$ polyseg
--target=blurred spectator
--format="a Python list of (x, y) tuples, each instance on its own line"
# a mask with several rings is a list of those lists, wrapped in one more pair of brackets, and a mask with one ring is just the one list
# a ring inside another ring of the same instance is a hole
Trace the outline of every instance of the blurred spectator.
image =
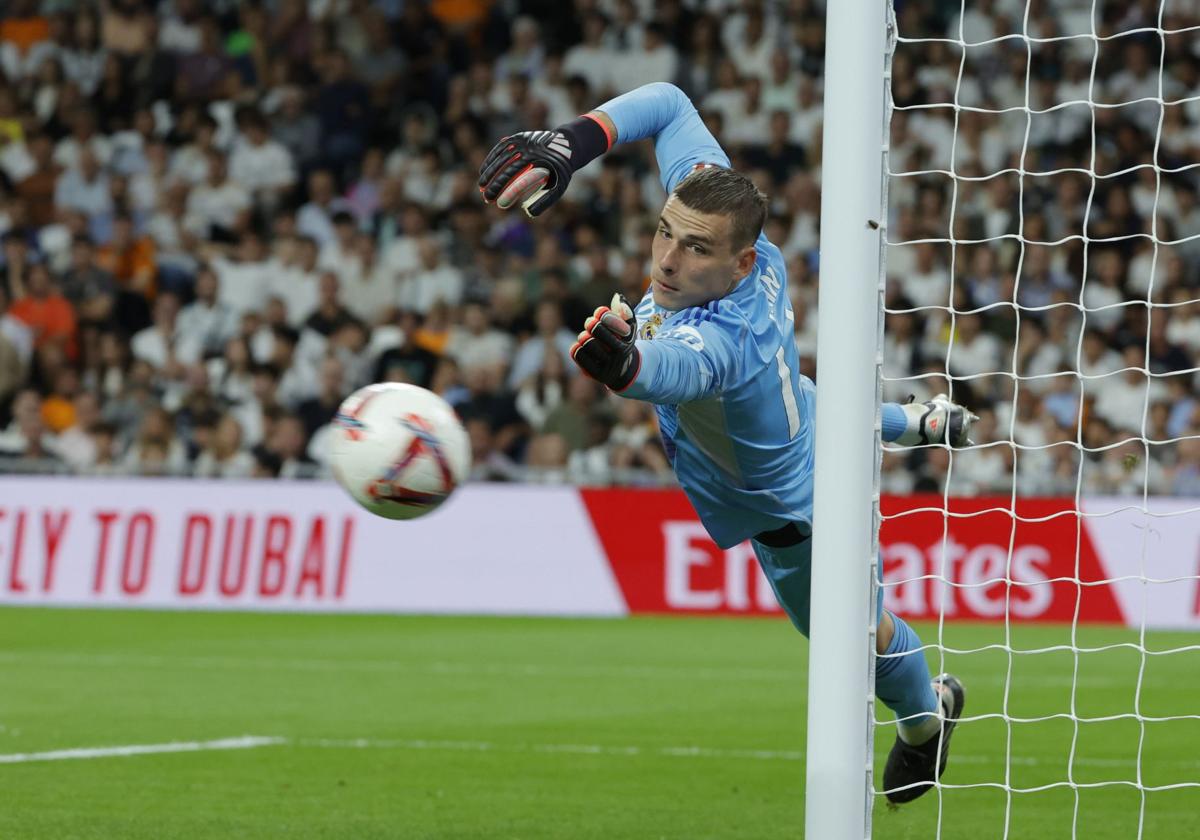
[(1177, 459), (1178, 465), (1172, 475), (1170, 491), (1175, 495), (1193, 497), (1200, 497), (1200, 438), (1195, 437), (1180, 441), (1178, 448)]
[(544, 427), (549, 416), (563, 401), (567, 394), (569, 385), (565, 368), (566, 363), (558, 353), (546, 354), (538, 372), (524, 381), (519, 388), (515, 405), (517, 410), (533, 430), (539, 431)]
[(241, 405), (253, 399), (253, 360), (248, 340), (242, 336), (235, 336), (226, 341), (221, 355), (211, 359), (206, 363), (206, 367), (211, 388), (220, 401), (227, 405)]
[(301, 403), (298, 408), (297, 413), (303, 424), (307, 437), (311, 438), (316, 431), (333, 419), (347, 391), (344, 367), (338, 359), (332, 357), (324, 359), (320, 371), (320, 383), (317, 395)]
[(461, 271), (443, 262), (443, 253), (439, 240), (427, 234), (418, 244), (419, 267), (401, 282), (398, 294), (398, 306), (424, 315), (428, 314), (436, 302), (440, 301), (455, 305), (460, 302), (463, 292), (463, 279)]
[(582, 449), (589, 441), (590, 422), (598, 407), (597, 403), (598, 395), (597, 385), (591, 378), (580, 376), (568, 382), (566, 399), (559, 401), (547, 414), (542, 426), (543, 432), (558, 435), (565, 441), (570, 451)]
[(532, 17), (520, 16), (513, 21), (511, 28), (512, 43), (508, 51), (501, 55), (495, 63), (495, 72), (497, 80), (502, 82), (513, 76), (523, 76), (527, 78), (535, 78), (541, 75), (542, 64), (545, 57), (545, 49), (540, 38), (540, 26)]
[(627, 400), (618, 404), (616, 424), (609, 430), (605, 428), (611, 467), (617, 470), (646, 469), (665, 477), (672, 470), (658, 441), (651, 410), (646, 404)]
[(981, 317), (976, 314), (959, 314), (955, 320), (953, 342), (950, 352), (949, 371), (957, 377), (977, 376), (1004, 370), (1008, 360), (1002, 359), (1002, 345), (995, 335), (983, 331)]
[(269, 282), (270, 295), (282, 302), (288, 324), (299, 327), (315, 311), (320, 299), (320, 275), (318, 271), (318, 244), (316, 240), (306, 235), (289, 240), (279, 239), (280, 249)]
[(195, 27), (190, 27), (185, 39), (176, 35), (178, 40), (188, 40), (191, 48), (180, 50), (176, 59), (175, 96), (182, 101), (210, 101), (217, 96), (233, 65), (223, 47), (217, 22), (213, 17), (203, 17)]
[(370, 121), (368, 88), (353, 76), (346, 54), (337, 48), (325, 53), (323, 65), (320, 69), (323, 83), (316, 92), (313, 107), (320, 123), (324, 155), (339, 176), (344, 177), (352, 164), (360, 158), (365, 148), (366, 127)]
[(487, 308), (480, 302), (469, 302), (464, 305), (461, 327), (452, 332), (446, 351), (463, 369), (490, 364), (499, 364), (507, 367), (512, 359), (514, 342), (512, 335), (495, 328), (489, 321)]
[(343, 269), (348, 261), (355, 258), (356, 219), (354, 215), (344, 210), (338, 210), (331, 218), (332, 237), (321, 244), (317, 263), (321, 269), (337, 272)]
[(333, 173), (326, 169), (320, 169), (310, 174), (307, 182), (308, 202), (301, 206), (296, 219), (296, 228), (297, 232), (314, 240), (319, 248), (324, 248), (335, 240), (333, 220), (334, 215), (344, 202), (337, 200)]
[(463, 371), (464, 383), (469, 392), (466, 400), (459, 405), (458, 412), (464, 422), (480, 418), (488, 424), (490, 432), (488, 444), (491, 448), (505, 453), (520, 440), (527, 426), (516, 407), (515, 399), (499, 387), (502, 381), (502, 367), (495, 365), (483, 365)]
[(205, 180), (192, 188), (187, 199), (187, 214), (184, 224), (190, 234), (202, 239), (211, 239), (223, 243), (235, 242), (238, 234), (245, 230), (251, 206), (250, 196), (245, 187), (228, 178), (225, 157), (217, 150), (209, 149), (204, 156), (207, 164)]
[(279, 91), (279, 108), (272, 121), (271, 133), (274, 139), (287, 149), (299, 169), (304, 172), (315, 163), (320, 153), (321, 137), (321, 126), (315, 115), (304, 109), (303, 94), (297, 89), (289, 87)]
[(675, 47), (667, 42), (665, 29), (660, 21), (652, 21), (646, 25), (642, 31), (640, 47), (629, 47), (617, 53), (610, 70), (609, 81), (614, 89), (620, 91), (630, 90), (642, 84), (658, 81), (673, 81), (678, 73), (678, 57)]
[(381, 324), (394, 318), (399, 297), (396, 274), (380, 260), (375, 238), (368, 233), (357, 232), (353, 235), (348, 250), (340, 259), (335, 269), (342, 282), (340, 291), (346, 307), (356, 319), (372, 325)]
[(804, 164), (805, 157), (803, 147), (790, 140), (790, 117), (786, 108), (769, 111), (769, 127), (762, 143), (751, 143), (747, 156), (748, 163), (756, 168), (765, 169), (776, 183), (784, 183), (795, 168)]
[(249, 191), (254, 201), (268, 210), (277, 208), (286, 194), (296, 183), (295, 166), (291, 152), (281, 143), (270, 137), (268, 124), (264, 115), (254, 109), (243, 109), (238, 116), (239, 138), (230, 157), (229, 167), (231, 179)]
[(317, 306), (305, 322), (305, 327), (327, 338), (355, 319), (353, 315), (342, 305), (340, 294), (340, 285), (337, 274), (331, 271), (327, 271), (320, 274), (318, 282), (318, 299)]
[(202, 183), (209, 177), (209, 154), (214, 151), (219, 152), (215, 144), (218, 123), (212, 116), (195, 108), (188, 108), (180, 113), (173, 131), (177, 138), (176, 149), (172, 157), (168, 173), (171, 178), (186, 182), (189, 186)]
[(26, 202), (30, 223), (40, 228), (54, 224), (57, 215), (56, 194), (58, 181), (64, 169), (53, 160), (53, 142), (48, 134), (35, 134), (26, 144), (31, 166), (27, 168), (24, 176), (17, 179), (16, 192)]
[(236, 315), (230, 306), (219, 299), (219, 281), (216, 273), (210, 266), (202, 266), (196, 275), (194, 287), (194, 300), (182, 308), (177, 319), (177, 327), (182, 340), (191, 344), (198, 344), (203, 355), (212, 355), (220, 352), (226, 343), (235, 333), (237, 328)]
[[(535, 332), (520, 345), (517, 349), (508, 378), (509, 388), (516, 388), (543, 367), (543, 360), (548, 353), (555, 354), (567, 359), (571, 347), (574, 342), (574, 335), (563, 326), (561, 310), (557, 303), (550, 301), (542, 301), (536, 308)], [(572, 372), (576, 369), (570, 362)]]
[(1164, 387), (1161, 382), (1147, 377), (1144, 365), (1145, 358), (1143, 348), (1131, 345), (1125, 348), (1122, 359), (1124, 369), (1120, 373), (1104, 376), (1090, 382), (1090, 389), (1097, 395), (1094, 410), (1096, 415), (1105, 420), (1114, 428), (1127, 434), (1141, 435), (1143, 428), (1143, 416), (1148, 407), (1148, 402), (1163, 396)]
[(119, 290), (135, 293), (149, 300), (153, 300), (156, 290), (156, 268), (154, 243), (147, 237), (136, 235), (132, 218), (125, 214), (119, 214), (114, 221), (111, 239), (96, 252), (95, 261), (98, 268), (112, 276)]
[(254, 460), (252, 455), (242, 447), (242, 432), (241, 427), (234, 415), (226, 414), (220, 418), (213, 433), (210, 444), (197, 456), (194, 472), (197, 477), (242, 478), (250, 477), (254, 470)]
[(57, 440), (57, 451), (62, 460), (74, 469), (84, 471), (93, 467), (97, 462), (99, 455), (96, 440), (92, 430), (100, 420), (100, 400), (94, 393), (86, 390), (80, 390), (74, 395), (72, 423), (59, 432)]
[[(11, 301), (4, 283), (0, 283), (0, 338), (12, 352), (9, 363), (16, 365), (10, 375), (18, 378), (12, 385), (22, 384), (23, 374), (29, 367), (30, 361), (34, 356), (34, 329), (13, 313)], [(12, 389), (5, 391), (11, 395)]]
[(32, 330), (34, 351), (39, 352), (49, 346), (55, 346), (73, 360), (77, 357), (75, 313), (69, 302), (61, 293), (48, 269), (43, 264), (29, 264), (22, 279), (10, 276), (10, 287), (13, 292), (13, 301), (8, 310), (11, 315), (28, 326)]
[(267, 442), (267, 449), (279, 459), (280, 465), (278, 475), (282, 478), (298, 478), (310, 474), (316, 463), (307, 455), (307, 435), (302, 421), (297, 415), (285, 414), (275, 421), (271, 435)]
[(218, 299), (237, 316), (259, 312), (264, 307), (271, 282), (271, 273), (264, 244), (260, 235), (252, 230), (243, 233), (236, 248), (228, 255), (219, 251), (214, 254), (209, 264), (217, 276)]
[(0, 433), (0, 458), (21, 458), (33, 460), (55, 459), (57, 455), (57, 441), (51, 432), (45, 427), (41, 412), (41, 399), (36, 391), (28, 389), (19, 392), (13, 400), (11, 408), (12, 419), (8, 427)]
[(614, 64), (614, 57), (605, 42), (605, 36), (608, 22), (600, 12), (590, 12), (583, 20), (583, 41), (571, 47), (565, 53), (563, 70), (567, 75), (583, 77), (592, 92), (599, 96), (601, 91), (610, 89), (610, 77)]
[(195, 333), (184, 333), (179, 324), (180, 306), (178, 297), (173, 293), (164, 291), (155, 301), (152, 324), (134, 335), (131, 342), (133, 358), (146, 362), (164, 377), (175, 379), (182, 375), (183, 366), (198, 362), (202, 357), (204, 335)]
[(98, 265), (96, 251), (90, 238), (86, 235), (77, 235), (72, 243), (69, 268), (63, 274), (62, 288), (65, 296), (75, 309), (81, 320), (99, 323), (107, 322), (112, 315), (116, 297), (116, 281), (112, 274)]
[(537, 481), (544, 481), (552, 483), (563, 483), (566, 479), (566, 469), (571, 451), (568, 441), (559, 433), (543, 433), (535, 436), (530, 442), (526, 460), (529, 467), (536, 471), (529, 479)]
[(503, 452), (497, 450), (494, 444), (495, 436), (487, 419), (483, 417), (464, 418), (464, 423), (471, 446), (472, 462), (471, 479), (477, 481), (506, 481), (515, 480), (519, 474), (518, 466)]
[(111, 233), (112, 217), (114, 206), (112, 188), (109, 177), (103, 169), (92, 148), (84, 146), (78, 153), (77, 162), (67, 166), (58, 178), (55, 188), (55, 204), (60, 211), (74, 210), (80, 213), (88, 220), (90, 234), (99, 241), (106, 241)]
[(144, 413), (137, 434), (124, 458), (126, 465), (143, 474), (172, 474), (183, 469), (187, 463), (186, 450), (174, 432), (170, 414), (161, 406), (153, 406)]
[(31, 328), (22, 321), (10, 314), (7, 289), (0, 283), (0, 404), (6, 402), (25, 381), (33, 350), (33, 334)]

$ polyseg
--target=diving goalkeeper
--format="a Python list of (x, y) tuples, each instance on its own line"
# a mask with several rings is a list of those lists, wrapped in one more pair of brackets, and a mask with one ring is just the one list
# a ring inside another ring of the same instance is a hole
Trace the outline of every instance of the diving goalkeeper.
[[(752, 181), (729, 168), (729, 159), (705, 126), (689, 99), (676, 86), (656, 82), (631, 91), (556, 129), (523, 132), (503, 138), (487, 156), (478, 181), (483, 198), (505, 210), (521, 205), (531, 218), (542, 214), (564, 194), (574, 172), (618, 144), (653, 137), (666, 199), (652, 247), (651, 287), (634, 309), (619, 294), (588, 318), (570, 354), (585, 373), (624, 397), (655, 403), (665, 450), (683, 488), (715, 543), (727, 549), (748, 538), (781, 606), (802, 634), (809, 634), (815, 385), (799, 373), (784, 258), (762, 232), (768, 200)], [(897, 715), (899, 732), (883, 773), (885, 792), (892, 803), (908, 802), (927, 792), (946, 766), (950, 737), (964, 706), (964, 689), (954, 676), (931, 678), (918, 636), (903, 620), (884, 610), (879, 592), (875, 688), (879, 699)], [(903, 444), (966, 444), (974, 415), (940, 395), (925, 404), (884, 404), (882, 439)]]

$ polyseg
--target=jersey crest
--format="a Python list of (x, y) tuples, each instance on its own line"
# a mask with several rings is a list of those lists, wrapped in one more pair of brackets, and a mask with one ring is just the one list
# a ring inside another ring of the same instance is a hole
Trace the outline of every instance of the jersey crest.
[(662, 325), (664, 319), (661, 313), (656, 312), (649, 317), (642, 323), (639, 332), (642, 339), (653, 339)]

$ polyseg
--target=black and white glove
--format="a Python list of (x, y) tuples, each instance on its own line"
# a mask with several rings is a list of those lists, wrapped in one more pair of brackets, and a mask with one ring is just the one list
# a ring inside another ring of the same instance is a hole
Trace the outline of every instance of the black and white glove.
[(617, 392), (623, 391), (635, 380), (640, 368), (640, 354), (636, 346), (637, 323), (635, 314), (625, 298), (617, 292), (608, 306), (599, 306), (587, 320), (570, 351), (571, 358), (587, 375)]
[(978, 416), (964, 407), (950, 401), (946, 394), (940, 394), (923, 403), (916, 403), (914, 397), (910, 396), (909, 401), (901, 405), (906, 421), (905, 431), (896, 439), (896, 443), (907, 446), (938, 444), (948, 444), (953, 447), (974, 445), (969, 436), (971, 425), (979, 420)]
[(495, 145), (484, 160), (477, 183), (484, 201), (505, 210), (519, 204), (530, 218), (538, 216), (561, 198), (567, 188), (574, 173), (609, 149), (608, 133), (595, 118), (582, 116), (553, 130), (528, 131), (506, 136)]

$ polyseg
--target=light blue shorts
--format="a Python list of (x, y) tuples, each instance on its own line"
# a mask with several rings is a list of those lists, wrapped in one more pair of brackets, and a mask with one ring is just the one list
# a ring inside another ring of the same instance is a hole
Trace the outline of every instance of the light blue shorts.
[[(811, 537), (798, 544), (782, 548), (767, 546), (751, 539), (752, 546), (761, 568), (774, 591), (777, 600), (798, 630), (807, 638), (809, 634), (811, 598), (811, 559), (812, 541)], [(876, 622), (882, 618), (883, 600), (883, 587), (877, 587), (876, 608)], [(877, 567), (882, 571), (882, 560)]]

